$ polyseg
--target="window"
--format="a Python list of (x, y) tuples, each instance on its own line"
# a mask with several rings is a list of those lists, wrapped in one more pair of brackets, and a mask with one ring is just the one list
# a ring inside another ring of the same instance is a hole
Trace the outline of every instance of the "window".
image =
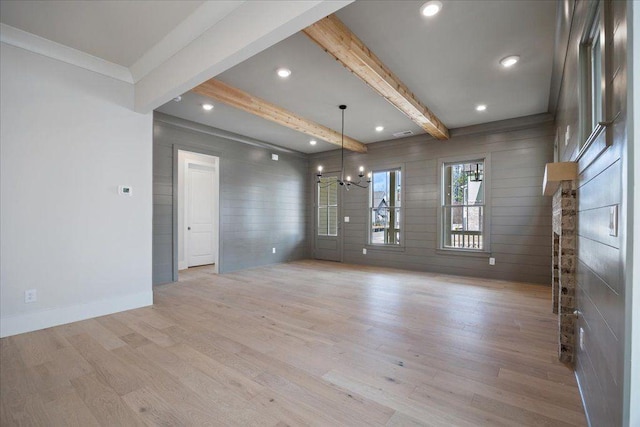
[(589, 139), (593, 132), (598, 130), (598, 124), (603, 121), (603, 72), (604, 68), (602, 40), (603, 28), (601, 9), (597, 2), (594, 2), (595, 7), (593, 14), (591, 25), (587, 26), (587, 31), (583, 37), (580, 48), (581, 74), (581, 128), (582, 134), (580, 140), (580, 146), (584, 145)]
[(401, 223), (402, 219), (401, 210), (401, 169), (396, 169), (381, 171), (374, 171), (372, 174), (372, 182), (370, 186), (370, 218), (369, 243), (373, 245), (400, 245), (401, 241)]
[(318, 184), (317, 222), (318, 220), (317, 228), (319, 236), (337, 236), (338, 210), (338, 188), (337, 177), (321, 177)]
[(457, 249), (483, 251), (486, 247), (484, 236), (485, 208), (485, 190), (484, 181), (485, 163), (484, 158), (460, 163), (443, 163), (441, 214), (442, 238), (441, 246), (445, 249)]

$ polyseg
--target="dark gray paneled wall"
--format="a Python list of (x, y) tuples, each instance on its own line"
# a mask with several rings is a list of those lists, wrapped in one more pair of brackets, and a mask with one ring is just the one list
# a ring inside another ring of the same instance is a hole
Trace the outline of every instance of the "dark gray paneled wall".
[[(542, 196), (541, 186), (546, 162), (553, 161), (554, 127), (549, 117), (537, 116), (453, 131), (451, 140), (438, 141), (425, 136), (368, 144), (368, 154), (345, 153), (346, 169), (353, 171), (361, 164), (370, 169), (401, 165), (404, 172), (404, 229), (405, 247), (401, 249), (369, 249), (366, 255), (361, 254), (367, 238), (368, 202), (368, 190), (354, 188), (344, 194), (342, 216), (350, 216), (350, 223), (343, 223), (344, 248), (343, 261), (351, 263), (385, 266), (471, 276), (549, 284), (551, 275), (551, 198)], [(491, 208), (491, 255), (496, 258), (496, 265), (489, 266), (488, 256), (480, 257), (443, 254), (437, 250), (437, 212), (439, 205), (438, 158), (491, 154), (491, 198), (486, 202)], [(321, 163), (327, 171), (340, 170), (339, 150), (310, 156), (310, 177)], [(310, 199), (308, 224), (313, 225), (314, 201)], [(309, 240), (312, 251), (314, 227), (309, 227)], [(308, 191), (315, 189), (312, 181)]]
[[(220, 156), (220, 273), (267, 264), (308, 257), (308, 244), (306, 240), (307, 178), (307, 160), (304, 155), (248, 144), (197, 130), (202, 125), (190, 124), (189, 129), (162, 121), (163, 115), (157, 114), (154, 123), (153, 174), (154, 193), (153, 198), (153, 284), (172, 282), (175, 265), (173, 233), (174, 213), (173, 181), (175, 148)], [(273, 152), (279, 155), (279, 161), (270, 160)], [(175, 123), (190, 123), (179, 119), (168, 118)], [(215, 130), (220, 136), (226, 133)], [(274, 246), (277, 254), (271, 253)]]
[[(576, 1), (573, 10), (569, 48), (567, 53), (558, 109), (557, 125), (559, 134), (564, 136), (567, 126), (571, 127), (573, 135), (566, 145), (560, 144), (560, 160), (579, 162), (578, 190), (578, 225), (577, 306), (581, 314), (576, 327), (584, 330), (584, 348), (576, 345), (576, 371), (590, 424), (594, 426), (622, 426), (625, 299), (623, 252), (625, 243), (625, 201), (623, 196), (627, 183), (623, 172), (627, 146), (627, 69), (628, 63), (627, 40), (627, 9), (631, 3), (620, 1), (604, 2), (610, 12), (611, 24), (606, 36), (605, 48), (611, 53), (611, 66), (606, 85), (612, 96), (611, 111), (607, 114), (609, 118), (617, 117), (610, 129), (613, 144), (605, 150), (604, 133), (580, 157), (578, 141), (579, 71), (578, 44), (587, 23), (588, 1)], [(612, 205), (619, 205), (619, 233), (617, 237), (608, 236), (609, 210)]]

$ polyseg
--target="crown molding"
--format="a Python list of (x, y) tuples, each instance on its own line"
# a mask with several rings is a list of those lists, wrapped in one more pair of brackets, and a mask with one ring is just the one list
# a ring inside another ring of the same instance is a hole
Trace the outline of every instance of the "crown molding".
[(0, 23), (0, 42), (17, 47), (54, 59), (97, 73), (128, 83), (134, 84), (131, 73), (128, 68), (113, 63), (83, 52), (24, 31), (5, 24)]

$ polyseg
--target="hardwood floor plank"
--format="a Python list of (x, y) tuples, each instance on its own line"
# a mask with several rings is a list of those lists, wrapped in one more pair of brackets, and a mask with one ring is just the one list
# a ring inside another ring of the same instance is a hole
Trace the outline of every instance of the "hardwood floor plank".
[(573, 372), (557, 361), (556, 346), (557, 321), (549, 309), (550, 289), (537, 285), (308, 260), (267, 266), (221, 275), (212, 274), (210, 266), (180, 271), (180, 281), (154, 288), (154, 306), (110, 315), (0, 340), (0, 425), (93, 425), (110, 426), (173, 425), (276, 426), (297, 425), (348, 426), (582, 426), (586, 423)]
[(105, 349), (87, 334), (80, 334), (67, 338), (82, 357), (93, 367), (96, 372), (96, 377), (105, 384), (112, 388), (117, 394), (121, 396), (144, 386), (143, 381), (136, 374), (133, 368), (120, 360), (111, 352)]
[(142, 419), (125, 404), (115, 390), (99, 381), (95, 372), (72, 380), (74, 388), (82, 400), (102, 426), (144, 426)]
[(48, 418), (48, 425), (53, 426), (84, 427), (100, 426), (100, 425), (89, 409), (78, 395), (74, 389), (72, 389), (57, 396), (57, 398), (46, 404), (46, 410)]

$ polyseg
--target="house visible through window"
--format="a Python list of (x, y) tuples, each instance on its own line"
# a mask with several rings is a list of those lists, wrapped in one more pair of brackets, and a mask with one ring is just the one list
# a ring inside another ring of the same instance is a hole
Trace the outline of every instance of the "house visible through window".
[(318, 184), (317, 222), (317, 232), (319, 236), (337, 236), (338, 210), (338, 188), (337, 177), (322, 177)]
[(442, 196), (442, 248), (449, 248), (471, 250), (481, 250), (485, 249), (483, 234), (484, 228), (485, 199), (484, 178), (484, 167), (486, 162), (482, 159), (460, 163), (443, 163)]
[(373, 171), (370, 196), (370, 218), (369, 243), (373, 245), (400, 245), (401, 241), (401, 169), (395, 169), (383, 171)]

